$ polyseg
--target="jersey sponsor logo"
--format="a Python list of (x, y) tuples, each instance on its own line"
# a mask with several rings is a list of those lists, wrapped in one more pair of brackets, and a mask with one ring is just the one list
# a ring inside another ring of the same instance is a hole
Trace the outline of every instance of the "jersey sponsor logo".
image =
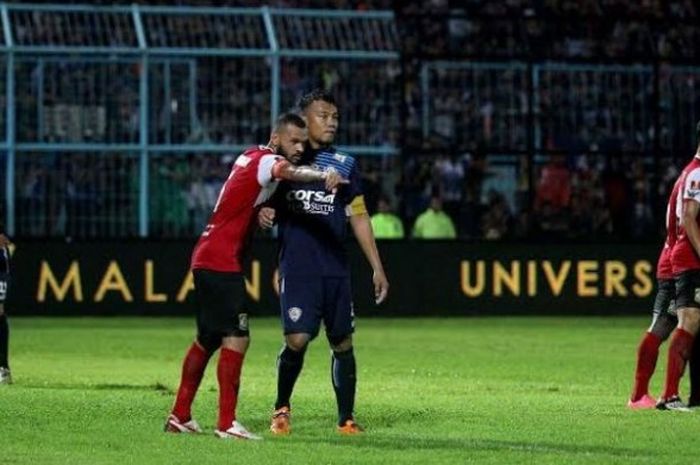
[(334, 203), (336, 194), (328, 193), (324, 191), (310, 190), (292, 190), (287, 193), (286, 198), (291, 207), (292, 211), (300, 213), (312, 214), (329, 215), (335, 211)]
[(289, 317), (292, 322), (297, 322), (301, 317), (303, 312), (301, 308), (297, 307), (290, 307), (287, 312)]

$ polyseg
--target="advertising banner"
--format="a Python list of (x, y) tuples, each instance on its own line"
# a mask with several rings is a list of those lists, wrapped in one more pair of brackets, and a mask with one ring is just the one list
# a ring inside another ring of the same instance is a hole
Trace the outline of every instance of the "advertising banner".
[[(655, 290), (655, 248), (648, 245), (538, 245), (486, 243), (397, 241), (380, 243), (379, 247), (391, 282), (390, 297), (383, 306), (374, 306), (371, 271), (355, 243), (348, 243), (352, 265), (355, 305), (358, 315), (397, 316), (539, 314), (650, 314)], [(47, 242), (18, 243), (14, 249), (9, 311), (17, 315), (192, 315), (192, 278), (188, 268), (193, 241), (120, 241), (79, 243)], [(260, 240), (254, 244), (246, 281), (252, 315), (278, 315), (276, 241)]]

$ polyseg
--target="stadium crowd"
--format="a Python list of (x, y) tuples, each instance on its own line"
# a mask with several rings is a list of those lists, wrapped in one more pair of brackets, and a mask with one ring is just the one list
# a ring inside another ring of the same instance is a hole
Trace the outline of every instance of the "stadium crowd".
[[(369, 209), (376, 212), (380, 197), (393, 207), (410, 237), (416, 220), (437, 196), (460, 238), (657, 237), (668, 179), (693, 145), (685, 130), (694, 123), (690, 110), (700, 104), (700, 74), (672, 69), (664, 60), (683, 62), (697, 57), (697, 5), (690, 1), (662, 1), (569, 0), (488, 2), (483, 0), (410, 2), (344, 0), (294, 2), (294, 6), (311, 8), (386, 9), (396, 6), (401, 61), (355, 61), (282, 59), (281, 107), (291, 107), (297, 95), (315, 85), (334, 91), (344, 114), (338, 138), (341, 144), (401, 147), (400, 158), (362, 157)], [(152, 83), (170, 82), (170, 88), (152, 84), (149, 109), (150, 144), (265, 142), (269, 133), (270, 93), (269, 63), (264, 59), (212, 57), (151, 65)], [(138, 63), (44, 62), (26, 60), (18, 63), (18, 140), (25, 142), (96, 142), (135, 143), (139, 141)], [(138, 214), (137, 160), (134, 153), (82, 154), (18, 157), (18, 206), (27, 213), (19, 223), (20, 233), (35, 236), (65, 234), (90, 237), (136, 235)], [(152, 232), (169, 238), (196, 235), (214, 202), (232, 154), (190, 153), (152, 156), (150, 178)], [(421, 65), (435, 59), (453, 59), (458, 56), (502, 59), (624, 62), (655, 57), (658, 72), (636, 68), (633, 72), (602, 71), (594, 66), (580, 70), (542, 69), (536, 87), (529, 73), (519, 69), (454, 71), (432, 67), (435, 83), (426, 99), (420, 76)], [(264, 42), (263, 30), (244, 26), (234, 35), (222, 21), (217, 28), (204, 27), (200, 18), (183, 16), (176, 25), (152, 23), (150, 30), (168, 30), (170, 35), (149, 35), (152, 45), (256, 46)], [(41, 15), (20, 20), (15, 39), (21, 44), (88, 41), (98, 24), (87, 18), (84, 28), (67, 29), (61, 22), (42, 22)], [(129, 45), (135, 40), (129, 21), (113, 20), (108, 40)], [(250, 1), (186, 1), (190, 5), (253, 6)], [(553, 155), (538, 155), (530, 167), (527, 151)], [(270, 6), (292, 6), (287, 1), (271, 1)], [(575, 15), (592, 18), (581, 22)]]

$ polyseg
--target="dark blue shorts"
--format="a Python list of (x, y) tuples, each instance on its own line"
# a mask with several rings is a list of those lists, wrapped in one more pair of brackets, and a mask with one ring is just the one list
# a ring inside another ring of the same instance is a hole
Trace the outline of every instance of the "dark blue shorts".
[(350, 277), (314, 277), (288, 276), (280, 279), (280, 303), (284, 334), (301, 333), (311, 334), (312, 338), (317, 337), (322, 321), (326, 329), (326, 333), (329, 338), (340, 338), (354, 333), (354, 311), (350, 281)]

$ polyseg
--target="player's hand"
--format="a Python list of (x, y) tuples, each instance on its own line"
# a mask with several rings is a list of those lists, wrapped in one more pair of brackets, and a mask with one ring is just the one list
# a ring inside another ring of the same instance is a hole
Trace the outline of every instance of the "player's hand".
[(343, 184), (347, 184), (350, 182), (345, 179), (333, 168), (329, 168), (329, 169), (325, 171), (325, 187), (327, 191), (335, 193), (339, 185)]
[(259, 226), (263, 229), (271, 229), (274, 225), (275, 217), (276, 213), (275, 209), (268, 207), (264, 207), (259, 210), (258, 216), (258, 222)]
[(375, 302), (377, 305), (382, 303), (386, 298), (388, 293), (389, 287), (389, 283), (387, 278), (383, 271), (381, 272), (376, 272), (376, 270), (373, 274), (373, 280), (375, 296)]
[(4, 234), (0, 234), (0, 247), (6, 247), (10, 245), (11, 243), (11, 242)]

